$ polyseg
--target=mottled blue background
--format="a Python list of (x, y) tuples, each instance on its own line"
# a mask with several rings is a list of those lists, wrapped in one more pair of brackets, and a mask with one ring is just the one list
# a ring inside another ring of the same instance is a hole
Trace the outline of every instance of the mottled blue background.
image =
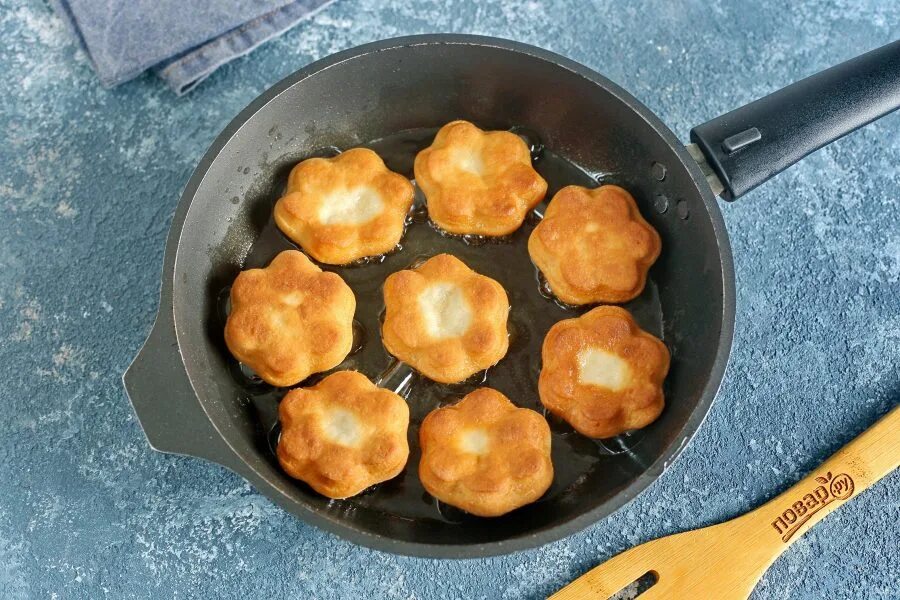
[[(737, 273), (738, 310), (734, 352), (721, 394), (702, 429), (681, 460), (630, 506), (584, 532), (536, 550), (494, 559), (452, 562), (404, 558), (362, 549), (305, 525), (281, 511), (228, 471), (200, 461), (151, 452), (122, 390), (120, 376), (148, 332), (156, 309), (165, 234), (182, 186), (213, 137), (250, 100), (272, 83), (316, 58), (373, 39), (427, 31), (475, 32), (509, 37), (555, 50), (600, 71), (633, 92), (686, 140), (689, 127), (803, 76), (900, 37), (900, 3), (894, 0), (628, 2), (506, 1), (494, 4), (341, 0), (279, 40), (221, 70), (190, 96), (180, 100), (149, 75), (113, 91), (104, 90), (56, 17), (40, 1), (0, 2), (0, 395), (0, 597), (245, 597), (451, 599), (539, 597), (628, 546), (661, 535), (708, 524), (743, 513), (789, 485), (900, 401), (900, 119), (896, 114), (841, 140), (724, 210), (732, 240)], [(900, 473), (892, 474), (799, 540), (766, 574), (754, 599), (900, 598)]]

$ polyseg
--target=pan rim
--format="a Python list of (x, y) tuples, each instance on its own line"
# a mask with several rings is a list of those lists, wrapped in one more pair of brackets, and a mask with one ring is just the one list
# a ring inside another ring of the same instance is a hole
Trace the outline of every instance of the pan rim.
[[(726, 226), (716, 199), (699, 168), (675, 135), (657, 116), (627, 91), (586, 66), (552, 52), (527, 44), (493, 37), (463, 34), (425, 34), (386, 39), (351, 48), (320, 59), (286, 77), (261, 94), (228, 123), (199, 161), (181, 196), (173, 218), (165, 252), (164, 275), (160, 311), (169, 310), (173, 322), (178, 351), (190, 388), (212, 427), (233, 454), (219, 462), (255, 485), (264, 495), (307, 522), (354, 543), (378, 550), (425, 558), (476, 558), (500, 555), (533, 548), (556, 541), (582, 530), (621, 509), (642, 493), (674, 463), (702, 425), (719, 390), (726, 371), (733, 339), (735, 311), (735, 288), (733, 262)], [(507, 539), (480, 543), (436, 544), (392, 538), (357, 528), (338, 517), (318, 512), (289, 497), (246, 461), (213, 419), (192, 377), (192, 368), (185, 359), (174, 296), (185, 224), (195, 197), (211, 166), (222, 150), (247, 121), (283, 92), (303, 80), (349, 60), (383, 51), (423, 45), (468, 45), (494, 48), (526, 55), (563, 68), (603, 88), (634, 110), (671, 148), (687, 171), (707, 211), (717, 244), (722, 278), (722, 313), (716, 354), (700, 398), (681, 430), (656, 461), (610, 500), (563, 523), (535, 532)]]

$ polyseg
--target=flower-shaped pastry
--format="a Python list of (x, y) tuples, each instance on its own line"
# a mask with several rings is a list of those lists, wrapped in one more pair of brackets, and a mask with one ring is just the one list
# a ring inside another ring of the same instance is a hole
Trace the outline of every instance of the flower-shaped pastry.
[(416, 268), (393, 273), (386, 279), (383, 289), (386, 309), (382, 332), (383, 343), (390, 353), (431, 379), (443, 383), (456, 383), (495, 364), (506, 354), (508, 347), (507, 323), (509, 304), (506, 292), (498, 282), (475, 272), (454, 256), (442, 254), (431, 258)]
[(467, 121), (453, 121), (439, 130), (431, 146), (420, 152), (416, 157), (414, 167), (416, 181), (426, 196), (429, 215), (432, 221), (446, 231), (456, 234), (472, 234), (499, 236), (510, 234), (521, 226), (525, 217), (545, 196), (548, 183), (533, 169), (529, 149), (521, 138), (508, 131), (483, 131)]
[(281, 252), (264, 269), (252, 269), (241, 272), (235, 280), (230, 293), (232, 307), (225, 326), (225, 341), (230, 351), (237, 359), (250, 367), (265, 381), (276, 386), (294, 385), (314, 373), (329, 369), (340, 363), (350, 352), (352, 344), (352, 322), (356, 304), (353, 292), (338, 275), (322, 271), (301, 252), (291, 250)]
[(639, 328), (628, 311), (616, 306), (600, 306), (577, 318), (558, 322), (547, 332), (542, 349), (543, 364), (539, 379), (540, 398), (545, 407), (568, 422), (581, 433), (592, 438), (612, 437), (626, 431), (644, 427), (653, 422), (663, 410), (664, 402), (662, 385), (669, 368), (670, 354), (662, 341)]
[(338, 499), (356, 495), (368, 487), (395, 477), (404, 469), (409, 453), (407, 437), (409, 409), (405, 401), (393, 392), (377, 387), (363, 375), (354, 371), (340, 371), (330, 375), (313, 387), (291, 390), (279, 404), (279, 417), (282, 429), (277, 448), (277, 456), (282, 467), (290, 476), (304, 481), (320, 494)]
[(490, 388), (481, 388), (465, 396), (459, 403), (433, 411), (423, 421), (419, 433), (422, 455), (419, 467), (420, 480), (427, 491), (436, 498), (478, 516), (498, 516), (537, 500), (545, 493), (553, 481), (553, 466), (551, 460), (551, 433), (546, 420), (536, 411), (516, 407), (501, 393)]
[(302, 161), (293, 168), (290, 174), (285, 195), (277, 201), (274, 210), (274, 218), (279, 228), (316, 260), (329, 264), (345, 264), (361, 258), (383, 254), (395, 248), (403, 233), (407, 214), (413, 201), (414, 189), (410, 181), (401, 175), (388, 170), (381, 158), (373, 151), (356, 147), (331, 158), (313, 158)]
[(573, 186), (564, 187), (552, 198), (543, 219), (529, 237), (528, 248), (532, 260), (545, 276), (554, 294), (565, 303), (580, 305), (599, 302), (614, 303), (626, 302), (638, 296), (644, 288), (648, 270), (660, 253), (661, 243), (659, 235), (641, 216), (633, 198), (626, 190), (614, 185), (605, 185), (595, 189)]

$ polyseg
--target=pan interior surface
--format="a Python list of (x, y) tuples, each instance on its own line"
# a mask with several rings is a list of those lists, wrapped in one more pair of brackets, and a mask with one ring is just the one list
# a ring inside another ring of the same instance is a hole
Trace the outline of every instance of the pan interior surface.
[[(174, 274), (174, 310), (179, 346), (191, 383), (212, 422), (244, 463), (258, 475), (260, 491), (298, 515), (361, 543), (401, 552), (437, 556), (493, 554), (551, 541), (615, 510), (645, 488), (697, 428), (719, 383), (723, 316), (728, 317), (719, 242), (708, 204), (674, 146), (612, 86), (542, 56), (496, 45), (438, 42), (396, 45), (339, 57), (326, 65), (312, 67), (227, 130), (195, 193), (181, 233)], [(541, 410), (536, 390), (543, 336), (554, 322), (586, 311), (558, 304), (543, 289), (526, 251), (526, 239), (540, 219), (546, 200), (516, 233), (498, 242), (444, 235), (430, 226), (419, 195), (399, 250), (368, 264), (334, 268), (354, 290), (357, 300), (355, 351), (337, 369), (356, 369), (406, 396), (411, 409), (410, 460), (401, 476), (345, 501), (329, 501), (281, 472), (274, 455), (277, 402), (284, 393), (249, 377), (227, 352), (222, 336), (228, 287), (241, 269), (266, 265), (280, 250), (296, 247), (279, 233), (270, 215), (292, 166), (299, 160), (363, 145), (378, 151), (390, 168), (411, 178), (414, 154), (429, 144), (438, 126), (461, 117), (487, 129), (513, 129), (532, 144), (536, 168), (549, 182), (547, 201), (563, 185), (619, 184), (632, 192), (645, 218), (660, 232), (664, 247), (641, 296), (627, 305), (641, 326), (664, 340), (673, 356), (665, 388), (667, 404), (662, 416), (646, 429), (611, 440), (591, 441), (550, 416), (556, 478), (543, 499), (498, 519), (478, 519), (436, 502), (424, 492), (417, 476), (419, 424), (426, 414), (482, 385), (497, 388), (518, 405)], [(450, 386), (433, 383), (392, 360), (380, 343), (381, 285), (386, 275), (445, 251), (504, 285), (511, 300), (509, 354), (496, 366), (469, 381)]]

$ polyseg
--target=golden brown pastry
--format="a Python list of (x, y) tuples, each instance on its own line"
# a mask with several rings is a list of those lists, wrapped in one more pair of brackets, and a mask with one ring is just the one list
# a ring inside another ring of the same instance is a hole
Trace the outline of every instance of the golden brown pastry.
[(564, 419), (582, 434), (594, 438), (612, 437), (626, 431), (644, 427), (653, 422), (663, 410), (664, 402), (662, 385), (669, 368), (669, 353), (662, 341), (639, 328), (628, 311), (617, 306), (599, 306), (578, 318), (559, 321), (547, 332), (542, 349), (543, 364), (539, 379), (540, 400), (548, 410)]
[(231, 310), (225, 326), (225, 341), (230, 351), (238, 360), (252, 368), (264, 381), (276, 386), (291, 386), (303, 380), (313, 373), (327, 370), (339, 364), (350, 352), (352, 344), (352, 322), (356, 304), (353, 292), (337, 274), (324, 272), (298, 250), (280, 252), (264, 269), (252, 269), (240, 272), (231, 289)]
[(329, 264), (345, 264), (361, 258), (387, 253), (395, 248), (403, 233), (407, 214), (413, 201), (414, 189), (410, 181), (401, 175), (388, 170), (381, 158), (371, 150), (356, 147), (331, 158), (313, 158), (302, 161), (293, 168), (290, 174), (285, 195), (276, 202), (273, 216), (279, 228), (316, 260)]
[(500, 236), (510, 234), (521, 226), (525, 217), (545, 196), (548, 183), (533, 169), (529, 149), (521, 138), (509, 131), (483, 131), (468, 121), (453, 121), (440, 129), (431, 145), (416, 156), (414, 167), (416, 181), (426, 196), (429, 216), (434, 223), (444, 230), (456, 234), (474, 234), (490, 236)]
[(395, 477), (404, 469), (409, 453), (407, 437), (409, 409), (405, 401), (393, 392), (377, 387), (363, 375), (354, 371), (340, 371), (330, 375), (314, 386), (290, 391), (279, 404), (279, 417), (282, 429), (277, 448), (277, 455), (282, 468), (290, 475), (307, 483), (320, 494), (337, 499), (350, 497), (373, 485)]
[(632, 196), (621, 187), (608, 184), (592, 190), (575, 185), (562, 188), (552, 199), (543, 218), (529, 238), (528, 249), (532, 260), (545, 276), (554, 294), (564, 302), (576, 305), (595, 303), (620, 303), (636, 298), (644, 288), (648, 270), (660, 253), (661, 241), (657, 232), (642, 217)]
[(475, 272), (458, 259), (448, 254), (442, 254), (431, 258), (416, 268), (393, 273), (386, 280), (383, 288), (386, 310), (381, 334), (387, 351), (431, 379), (443, 383), (456, 383), (497, 363), (506, 354), (508, 347), (507, 323), (509, 304), (506, 292), (498, 282)]
[(419, 477), (426, 490), (439, 500), (478, 516), (499, 516), (536, 500), (546, 492), (553, 480), (553, 466), (551, 460), (551, 434), (546, 420), (536, 411), (516, 407), (501, 393), (490, 388), (480, 388), (467, 395), (457, 404), (435, 410), (424, 419), (419, 432), (422, 455), (419, 467)]

